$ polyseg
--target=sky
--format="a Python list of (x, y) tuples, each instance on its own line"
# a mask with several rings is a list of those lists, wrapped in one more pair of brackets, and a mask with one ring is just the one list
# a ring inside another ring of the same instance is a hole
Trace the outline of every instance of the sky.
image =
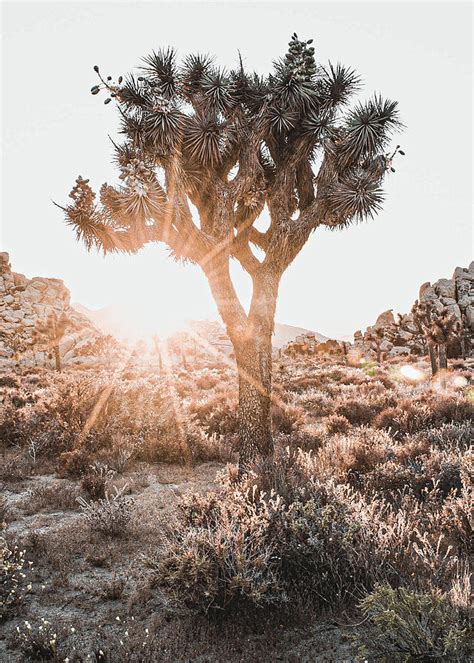
[[(117, 78), (140, 64), (140, 58), (162, 46), (173, 45), (181, 56), (193, 52), (213, 53), (220, 64), (232, 68), (240, 51), (247, 67), (263, 74), (271, 70), (272, 61), (284, 54), (291, 34), (314, 39), (317, 60), (354, 66), (364, 82), (358, 98), (366, 99), (376, 92), (398, 101), (405, 129), (395, 139), (407, 154), (395, 163), (396, 172), (385, 180), (387, 199), (382, 212), (375, 219), (343, 231), (317, 230), (282, 279), (276, 317), (279, 322), (305, 327), (335, 338), (350, 338), (355, 330), (371, 325), (381, 311), (408, 312), (422, 283), (451, 276), (456, 266), (467, 266), (473, 257), (472, 202), (472, 7), (470, 3), (411, 2), (287, 3), (84, 2), (28, 3), (2, 2), (1, 160), (1, 250), (9, 252), (13, 269), (30, 276), (63, 278), (75, 301), (93, 309), (128, 301), (130, 315), (145, 321), (151, 315), (170, 320), (217, 318), (217, 312), (200, 268), (175, 264), (161, 245), (149, 245), (135, 256), (106, 256), (87, 252), (64, 222), (62, 213), (51, 201), (66, 204), (77, 174), (88, 177), (96, 191), (103, 182), (117, 183), (117, 174), (111, 164), (112, 150), (108, 136), (117, 137), (118, 119), (112, 103), (106, 106), (89, 91), (96, 82), (93, 64)], [(245, 276), (234, 270), (237, 287), (246, 303), (251, 292)]]

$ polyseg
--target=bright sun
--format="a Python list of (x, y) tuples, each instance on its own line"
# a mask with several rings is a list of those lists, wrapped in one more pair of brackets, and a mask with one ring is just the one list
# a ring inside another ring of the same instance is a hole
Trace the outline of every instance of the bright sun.
[(122, 337), (132, 340), (147, 338), (157, 335), (161, 338), (165, 338), (184, 328), (186, 324), (186, 320), (181, 310), (168, 306), (164, 306), (160, 307), (151, 305), (149, 299), (145, 301), (140, 298), (136, 298), (133, 300), (129, 300), (119, 305), (114, 313), (114, 323)]

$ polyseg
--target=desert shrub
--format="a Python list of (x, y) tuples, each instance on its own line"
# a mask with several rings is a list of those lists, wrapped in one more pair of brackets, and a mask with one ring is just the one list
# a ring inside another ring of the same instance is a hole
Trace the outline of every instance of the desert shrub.
[(414, 403), (410, 401), (401, 401), (397, 407), (391, 407), (384, 410), (375, 417), (373, 423), (374, 427), (383, 429), (390, 430), (392, 436), (399, 439), (406, 435), (412, 435), (430, 426), (433, 418), (429, 406), (425, 404)]
[(429, 444), (444, 449), (457, 449), (463, 452), (468, 451), (474, 439), (474, 424), (468, 421), (453, 423), (444, 423), (439, 427), (430, 429), (425, 432), (425, 436)]
[(149, 561), (154, 570), (155, 580), (174, 601), (206, 612), (211, 608), (229, 609), (243, 602), (259, 606), (280, 601), (283, 597), (273, 561), (277, 554), (276, 546), (266, 537), (272, 510), (278, 505), (262, 501), (255, 504), (250, 503), (242, 493), (234, 491), (231, 499), (217, 500), (212, 494), (201, 499), (202, 503), (197, 505), (195, 501), (186, 518), (169, 532), (167, 540), (157, 558)]
[(431, 413), (431, 422), (433, 426), (440, 426), (447, 423), (457, 423), (462, 424), (467, 422), (474, 423), (474, 403), (461, 395), (437, 395), (431, 398), (429, 405)]
[(189, 422), (186, 424), (185, 439), (185, 448), (180, 459), (177, 461), (179, 462), (184, 458), (192, 463), (212, 461), (226, 462), (233, 458), (233, 440), (235, 436), (225, 436), (214, 434), (207, 434), (194, 422)]
[(101, 598), (106, 601), (113, 601), (119, 599), (123, 594), (126, 584), (126, 579), (124, 576), (113, 573), (111, 577), (103, 580), (99, 584), (95, 586), (95, 593)]
[(27, 583), (26, 573), (29, 566), (26, 562), (25, 557), (25, 551), (21, 550), (16, 546), (10, 545), (4, 537), (0, 535), (0, 623), (14, 616), (18, 611), (30, 586)]
[(67, 452), (63, 452), (59, 457), (58, 462), (58, 472), (60, 476), (70, 476), (74, 477), (81, 476), (87, 473), (89, 470), (92, 459), (91, 453), (84, 447), (80, 447)]
[(0, 375), (0, 388), (18, 388), (20, 384), (18, 379), (16, 376), (10, 375)]
[(9, 482), (13, 483), (22, 482), (30, 476), (32, 469), (32, 464), (31, 459), (26, 456), (25, 454), (20, 452), (6, 458), (0, 465), (0, 479), (5, 482)]
[(74, 509), (77, 505), (78, 489), (76, 485), (63, 482), (56, 481), (52, 484), (39, 484), (29, 491), (28, 499), (24, 508), (27, 513), (36, 513), (44, 509), (53, 510), (69, 510)]
[(330, 435), (338, 433), (346, 433), (350, 430), (351, 425), (348, 419), (344, 416), (335, 414), (327, 417), (320, 423), (324, 423), (327, 433)]
[(346, 435), (338, 435), (329, 440), (318, 452), (316, 456), (316, 462), (318, 466), (318, 472), (325, 477), (332, 477), (339, 483), (350, 483), (354, 485), (359, 485), (361, 476), (372, 470), (387, 458), (388, 451), (392, 446), (391, 438), (385, 433), (368, 427), (361, 427)]
[(349, 399), (341, 402), (335, 407), (335, 413), (340, 416), (344, 416), (350, 423), (356, 426), (369, 425), (373, 419), (376, 413), (373, 405), (368, 401)]
[(113, 496), (107, 495), (102, 499), (96, 501), (88, 502), (79, 496), (78, 500), (82, 512), (90, 529), (103, 535), (109, 537), (118, 537), (126, 534), (129, 530), (135, 511), (135, 505), (133, 499), (116, 490)]
[(353, 515), (336, 487), (311, 480), (313, 465), (308, 455), (300, 451), (280, 450), (273, 461), (267, 460), (242, 482), (235, 485), (226, 483), (220, 493), (186, 499), (182, 508), (182, 516), (167, 533), (157, 557), (151, 560), (156, 583), (176, 602), (205, 612), (216, 607), (230, 611), (243, 604), (255, 608), (270, 604), (288, 604), (304, 595), (318, 606), (335, 606), (352, 600), (353, 595), (362, 588), (372, 584), (376, 557), (375, 538), (362, 526), (359, 514)]
[[(293, 397), (293, 402), (300, 407), (303, 408), (308, 418), (314, 419), (328, 415), (333, 412), (334, 405), (330, 397), (331, 395), (328, 390), (318, 391), (311, 388), (306, 391)], [(290, 400), (287, 398), (283, 397), (282, 400)]]
[(9, 508), (8, 503), (7, 496), (0, 493), (0, 531), (5, 528), (9, 513)]
[(66, 631), (64, 627), (51, 624), (48, 620), (41, 618), (38, 624), (32, 624), (28, 621), (24, 621), (21, 626), (18, 626), (14, 637), (14, 646), (22, 653), (26, 660), (35, 661), (50, 661), (57, 663), (64, 661), (64, 656), (60, 653), (61, 642), (66, 636)]
[(303, 452), (298, 448), (289, 446), (285, 448), (277, 447), (273, 456), (257, 460), (252, 471), (247, 478), (242, 481), (241, 490), (256, 497), (273, 494), (280, 496), (286, 504), (290, 504), (301, 497), (307, 491), (314, 473), (314, 465), (310, 455)]
[(195, 388), (202, 390), (208, 390), (214, 388), (219, 382), (219, 376), (213, 373), (207, 371), (198, 376), (195, 382)]
[(237, 402), (236, 393), (222, 392), (213, 395), (206, 399), (196, 400), (190, 403), (189, 409), (189, 413), (194, 416), (198, 424), (204, 429), (207, 434), (230, 435), (237, 433), (238, 427)]
[(325, 438), (325, 432), (320, 425), (310, 423), (299, 427), (289, 435), (275, 435), (274, 440), (276, 446), (287, 447), (287, 446), (293, 449), (299, 448), (307, 452), (316, 451), (323, 445)]
[(360, 606), (365, 617), (370, 623), (369, 631), (361, 630), (360, 633), (363, 638), (362, 657), (371, 660), (372, 656), (379, 660), (389, 662), (396, 661), (403, 662), (419, 660), (442, 661), (467, 661), (469, 657), (470, 637), (466, 623), (450, 603), (446, 594), (422, 594), (402, 588), (394, 589), (388, 586), (380, 586), (362, 600)]
[(304, 419), (304, 410), (294, 405), (287, 405), (272, 403), (272, 423), (273, 431), (285, 434), (291, 434)]
[(94, 501), (104, 499), (106, 494), (106, 490), (109, 482), (112, 478), (114, 473), (105, 466), (99, 464), (95, 464), (90, 466), (91, 471), (84, 475), (83, 476), (81, 482), (81, 487), (90, 499)]

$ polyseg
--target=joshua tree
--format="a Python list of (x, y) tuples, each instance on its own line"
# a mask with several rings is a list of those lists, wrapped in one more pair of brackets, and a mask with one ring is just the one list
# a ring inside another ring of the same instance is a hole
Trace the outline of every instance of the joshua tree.
[[(94, 67), (101, 81), (91, 89), (92, 95), (103, 91), (118, 105), (125, 141), (114, 145), (121, 186), (102, 185), (99, 204), (87, 180), (79, 176), (70, 195), (72, 203), (64, 209), (67, 220), (88, 249), (134, 253), (148, 242), (163, 242), (177, 259), (197, 263), (205, 274), (235, 352), (239, 378), (239, 430), (241, 446), (241, 471), (257, 456), (272, 453), (271, 412), (272, 333), (280, 278), (317, 227), (341, 229), (353, 222), (371, 217), (383, 206), (382, 182), (396, 152), (386, 153), (391, 133), (400, 126), (396, 102), (374, 96), (349, 108), (347, 104), (360, 85), (356, 72), (341, 65), (317, 65), (312, 40), (302, 41), (294, 33), (285, 56), (274, 63), (273, 71), (265, 77), (246, 71), (241, 58), (236, 69), (226, 72), (206, 56), (190, 55), (178, 66), (174, 50), (161, 50), (146, 57), (138, 74), (114, 81)], [(229, 272), (230, 260), (236, 260), (252, 279), (253, 293), (249, 311), (243, 309)], [(256, 229), (255, 223), (266, 207), (270, 219), (267, 230)]]
[(156, 355), (158, 359), (159, 369), (160, 375), (163, 371), (162, 348), (162, 344), (160, 339), (158, 335), (157, 336), (156, 334), (152, 336), (153, 350), (154, 354)]
[(110, 334), (108, 335), (102, 335), (97, 337), (86, 345), (81, 347), (80, 354), (84, 356), (97, 356), (104, 359), (108, 367), (110, 367), (114, 358), (119, 356), (121, 348), (119, 342)]
[(430, 301), (419, 302), (416, 300), (411, 311), (416, 324), (420, 326), (423, 332), (429, 352), (432, 372), (433, 377), (437, 374), (438, 370), (442, 371), (447, 369), (447, 348), (448, 344), (460, 336), (462, 332), (462, 325), (460, 321), (448, 307), (444, 306), (438, 308)]
[(364, 340), (369, 342), (370, 346), (375, 350), (376, 354), (376, 359), (379, 364), (381, 360), (381, 354), (382, 350), (381, 347), (382, 343), (385, 339), (384, 329), (380, 327), (375, 327), (368, 330), (365, 336)]
[(23, 357), (31, 348), (31, 344), (28, 344), (25, 339), (16, 332), (14, 333), (9, 333), (5, 331), (0, 331), (0, 342), (10, 349), (12, 352), (12, 358), (19, 363)]
[(414, 341), (421, 346), (421, 350), (422, 354), (426, 354), (428, 349), (424, 330), (425, 328), (425, 319), (426, 314), (422, 305), (416, 300), (411, 310), (411, 315), (414, 327), (415, 327), (416, 331), (414, 335)]
[(60, 343), (64, 336), (67, 328), (76, 328), (75, 324), (65, 312), (59, 314), (53, 310), (44, 321), (37, 321), (33, 332), (33, 343), (43, 346), (49, 351), (53, 351), (55, 359), (55, 367), (57, 371), (61, 371), (61, 366)]

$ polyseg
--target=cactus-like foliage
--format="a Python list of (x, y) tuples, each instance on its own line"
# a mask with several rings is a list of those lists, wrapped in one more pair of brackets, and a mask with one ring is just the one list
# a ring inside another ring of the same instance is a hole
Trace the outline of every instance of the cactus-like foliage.
[(429, 300), (420, 301), (416, 300), (411, 311), (415, 324), (422, 332), (430, 352), (433, 376), (437, 373), (437, 369), (447, 369), (447, 345), (459, 338), (462, 334), (463, 330), (461, 322), (450, 308), (446, 306), (437, 306)]
[[(123, 187), (103, 186), (98, 206), (87, 181), (79, 177), (71, 194), (72, 204), (65, 208), (67, 218), (89, 250), (94, 247), (109, 251), (133, 252), (149, 240), (166, 241), (177, 254), (199, 263), (215, 242), (227, 238), (226, 251), (244, 263), (244, 268), (257, 265), (241, 242), (231, 238), (236, 227), (256, 221), (244, 202), (256, 184), (270, 208), (273, 224), (268, 236), (285, 224), (288, 216), (299, 210), (300, 222), (287, 229), (287, 239), (274, 243), (266, 261), (284, 268), (295, 256), (303, 238), (320, 224), (335, 228), (375, 215), (383, 203), (382, 181), (394, 155), (384, 154), (392, 132), (400, 126), (397, 103), (377, 96), (345, 110), (361, 83), (355, 71), (340, 64), (323, 66), (317, 62), (312, 40), (304, 41), (293, 34), (285, 56), (274, 63), (274, 69), (265, 79), (244, 70), (242, 62), (230, 72), (218, 67), (209, 56), (190, 55), (179, 65), (175, 51), (161, 49), (144, 58), (141, 70), (116, 81), (99, 73), (100, 83), (92, 87), (92, 94), (107, 92), (106, 102), (116, 101), (126, 142), (116, 148)], [(200, 227), (193, 223), (187, 201), (198, 207)], [(256, 234), (248, 233), (246, 244), (255, 243)], [(273, 204), (284, 196), (290, 205)], [(230, 173), (237, 168), (237, 177), (231, 179)]]
[(55, 358), (56, 370), (60, 371), (61, 367), (60, 344), (68, 329), (77, 329), (76, 324), (66, 312), (59, 313), (53, 310), (44, 320), (38, 320), (33, 331), (33, 343), (43, 348), (47, 353), (54, 353)]

